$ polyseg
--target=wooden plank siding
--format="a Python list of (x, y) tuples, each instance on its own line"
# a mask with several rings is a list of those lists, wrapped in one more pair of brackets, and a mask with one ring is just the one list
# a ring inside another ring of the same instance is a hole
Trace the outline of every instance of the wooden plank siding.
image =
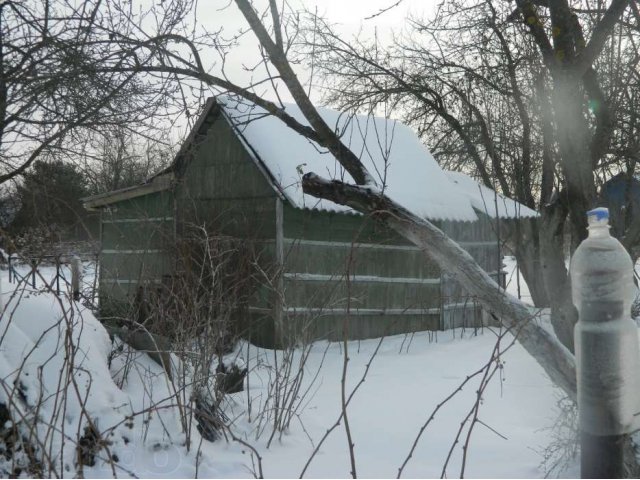
[(227, 123), (219, 117), (198, 140), (186, 155), (190, 157), (188, 165), (177, 186), (177, 199), (181, 230), (189, 225), (205, 225), (213, 232), (234, 237), (256, 239), (275, 239), (275, 204), (276, 192), (273, 187), (256, 166), (255, 162)]
[[(495, 281), (502, 281), (501, 273), (502, 269), (502, 253), (498, 240), (499, 226), (496, 220), (482, 213), (478, 213), (479, 220), (475, 222), (441, 222), (441, 229), (460, 244)], [(443, 272), (441, 287), (442, 309), (441, 329), (448, 329), (462, 327), (474, 327), (493, 322), (484, 314), (477, 300), (469, 296), (458, 282)]]
[(142, 285), (161, 283), (164, 276), (172, 273), (174, 265), (171, 249), (175, 242), (175, 227), (173, 207), (173, 195), (170, 189), (118, 202), (101, 212), (101, 260), (99, 272), (99, 283), (100, 313), (102, 317), (120, 316), (130, 308), (138, 288)]
[(370, 280), (353, 280), (344, 276), (336, 276), (329, 279), (310, 280), (298, 277), (285, 277), (284, 289), (287, 306), (309, 308), (322, 308), (345, 309), (349, 307), (353, 309), (360, 308), (384, 310), (389, 309), (426, 309), (439, 307), (439, 298), (440, 282), (428, 283), (422, 283), (393, 281), (393, 278), (378, 278), (374, 281)]
[(406, 246), (397, 249), (391, 248), (387, 245), (379, 245), (374, 243), (315, 241), (309, 241), (302, 239), (285, 238), (285, 247), (284, 252), (286, 271), (296, 273), (307, 273), (338, 276), (345, 275), (348, 269), (350, 274), (386, 277), (425, 278), (439, 278), (440, 270), (425, 254), (416, 247)]
[(272, 347), (276, 342), (274, 320), (277, 296), (275, 283), (278, 275), (275, 249), (276, 225), (276, 206), (277, 192), (257, 166), (250, 154), (229, 125), (219, 115), (202, 136), (198, 137), (189, 151), (185, 152), (188, 162), (176, 187), (179, 223), (177, 228), (182, 239), (199, 234), (193, 230), (204, 226), (208, 234), (239, 239), (253, 257), (261, 272), (252, 283), (252, 291), (247, 292), (249, 305), (236, 316), (237, 332), (255, 344)]
[(415, 314), (405, 313), (401, 315), (377, 314), (370, 315), (360, 314), (356, 312), (334, 314), (320, 312), (294, 316), (289, 313), (286, 336), (300, 344), (314, 340), (323, 339), (330, 341), (343, 341), (345, 333), (350, 340), (372, 338), (423, 331), (434, 331), (439, 329), (440, 317), (439, 313), (425, 313)]
[(285, 204), (284, 215), (284, 313), (286, 320), (286, 334), (290, 341), (302, 342), (314, 339), (341, 340), (346, 332), (350, 339), (362, 339), (439, 328), (440, 319), (440, 270), (434, 263), (428, 260), (422, 251), (399, 236), (362, 215), (296, 209)]
[[(283, 214), (283, 280), (284, 305), (283, 314), (286, 319), (286, 335), (297, 342), (320, 338), (335, 340), (343, 338), (346, 317), (349, 338), (357, 339), (417, 331), (481, 325), (487, 322), (476, 301), (465, 293), (457, 282), (442, 274), (439, 268), (419, 249), (392, 231), (386, 230), (362, 215), (296, 209), (285, 203)], [(455, 238), (486, 269), (496, 277), (501, 266), (495, 228), (491, 221), (486, 217), (477, 222), (439, 222), (439, 226)]]

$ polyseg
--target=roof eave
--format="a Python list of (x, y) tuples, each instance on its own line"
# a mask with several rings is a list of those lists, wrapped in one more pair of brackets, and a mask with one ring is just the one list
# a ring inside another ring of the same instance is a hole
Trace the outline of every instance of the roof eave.
[(169, 189), (173, 186), (175, 177), (171, 171), (167, 173), (154, 177), (149, 181), (143, 184), (116, 190), (83, 198), (81, 200), (85, 209), (92, 211), (96, 211), (112, 204)]

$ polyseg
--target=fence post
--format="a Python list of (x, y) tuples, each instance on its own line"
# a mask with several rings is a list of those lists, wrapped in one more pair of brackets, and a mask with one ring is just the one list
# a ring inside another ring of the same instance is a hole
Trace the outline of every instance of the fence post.
[(36, 287), (36, 276), (37, 264), (35, 259), (31, 259), (31, 263), (32, 269), (31, 273), (32, 275), (32, 288), (35, 289)]
[(55, 279), (56, 283), (56, 295), (60, 295), (60, 287), (59, 283), (60, 275), (60, 255), (59, 255), (57, 256), (56, 257), (56, 275)]
[(571, 273), (573, 302), (578, 310), (579, 318), (574, 331), (577, 374), (577, 392), (581, 450), (581, 478), (624, 478), (624, 446), (627, 435), (637, 428), (638, 421), (635, 415), (639, 410), (640, 378), (640, 355), (638, 343), (637, 327), (631, 318), (632, 293), (634, 289), (633, 278), (633, 265), (629, 255), (619, 241), (610, 236), (607, 208), (598, 208), (587, 213), (589, 221), (589, 236), (578, 247), (571, 261)]
[(71, 260), (71, 268), (72, 278), (71, 282), (73, 298), (77, 302), (80, 298), (80, 283), (82, 271), (82, 263), (80, 257), (74, 255)]
[(92, 304), (95, 304), (97, 293), (97, 287), (99, 275), (99, 253), (95, 253), (94, 270), (94, 277), (91, 292), (91, 300)]
[(8, 260), (8, 282), (11, 283), (12, 283), (12, 266), (11, 259), (12, 255), (10, 254), (9, 253)]

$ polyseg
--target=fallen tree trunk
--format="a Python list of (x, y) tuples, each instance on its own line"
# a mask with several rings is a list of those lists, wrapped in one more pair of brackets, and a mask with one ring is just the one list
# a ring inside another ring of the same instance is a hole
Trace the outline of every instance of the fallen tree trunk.
[[(417, 216), (374, 189), (324, 179), (312, 173), (308, 173), (301, 179), (305, 193), (350, 207), (362, 213), (370, 214), (419, 247), (445, 271), (457, 279), (460, 283), (482, 306), (499, 320), (504, 327), (512, 331), (521, 345), (534, 357), (554, 383), (560, 387), (575, 403), (577, 391), (575, 363), (574, 356), (558, 339), (555, 335), (543, 327), (539, 321), (539, 310), (528, 306), (502, 289), (477, 263), (470, 254), (431, 223)], [(639, 478), (640, 466), (637, 459), (637, 447), (630, 435), (624, 441), (625, 478)]]
[[(576, 400), (576, 374), (574, 357), (555, 335), (547, 330), (538, 322), (539, 312), (510, 295), (498, 286), (466, 251), (431, 223), (421, 218), (394, 202), (377, 189), (373, 178), (355, 154), (343, 144), (336, 132), (329, 127), (318, 113), (287, 60), (286, 52), (278, 38), (274, 42), (249, 0), (234, 0), (281, 77), (313, 131), (316, 143), (327, 148), (351, 176), (358, 185), (326, 180), (312, 173), (302, 176), (302, 186), (305, 193), (351, 207), (359, 212), (372, 215), (422, 249), (446, 272), (452, 276), (507, 328), (511, 330), (521, 344), (536, 360), (550, 377), (572, 400)], [(579, 69), (586, 70), (601, 49), (616, 20), (622, 13), (629, 0), (614, 0), (584, 50), (580, 64), (574, 66), (574, 74), (580, 77)], [(626, 459), (629, 477), (637, 477), (640, 472), (631, 440), (626, 442)], [(519, 6), (524, 11), (533, 9), (531, 2), (519, 1)], [(289, 122), (298, 133), (308, 137), (306, 129)], [(539, 23), (531, 25), (534, 36), (541, 33)], [(544, 50), (545, 61), (554, 62), (552, 54)], [(279, 28), (279, 17), (273, 14), (274, 25)], [(273, 12), (278, 10), (274, 2), (270, 2)], [(573, 211), (579, 214), (579, 208), (574, 206)], [(578, 224), (583, 219), (575, 219)], [(281, 116), (288, 116), (281, 111)]]
[(576, 381), (574, 357), (556, 336), (541, 326), (539, 320), (539, 310), (530, 307), (506, 292), (478, 265), (471, 255), (430, 222), (417, 216), (385, 196), (369, 188), (324, 179), (312, 173), (308, 173), (301, 179), (305, 193), (351, 207), (360, 212), (372, 215), (419, 247), (437, 263), (448, 274), (456, 278), (461, 285), (481, 304), (483, 308), (495, 316), (506, 328), (510, 329), (527, 351), (535, 358), (552, 380), (556, 384), (572, 399), (576, 399)]

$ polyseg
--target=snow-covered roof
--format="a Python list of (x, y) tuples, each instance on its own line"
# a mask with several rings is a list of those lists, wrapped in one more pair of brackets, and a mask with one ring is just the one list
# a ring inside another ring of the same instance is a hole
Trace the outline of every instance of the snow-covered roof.
[[(474, 221), (477, 217), (468, 199), (460, 194), (413, 131), (397, 121), (371, 116), (349, 115), (325, 108), (317, 108), (326, 123), (339, 133), (343, 142), (360, 158), (364, 165), (390, 198), (417, 214), (430, 219)], [(295, 207), (337, 211), (350, 211), (350, 208), (304, 194), (301, 185), (302, 174), (311, 171), (327, 178), (353, 182), (352, 178), (328, 151), (293, 131), (277, 118), (269, 115), (261, 108), (244, 100), (240, 101), (229, 97), (219, 96), (218, 101), (230, 122), (236, 127), (241, 136), (278, 183), (286, 197)], [(292, 104), (285, 104), (286, 113), (305, 125), (309, 125), (299, 108)]]
[[(466, 175), (442, 170), (429, 151), (410, 128), (395, 120), (365, 115), (351, 115), (320, 107), (318, 112), (328, 124), (338, 132), (342, 140), (359, 158), (387, 196), (421, 217), (437, 220), (474, 221), (478, 219), (476, 211), (487, 212), (491, 217), (512, 218), (537, 216), (536, 212), (477, 183)], [(351, 208), (305, 194), (301, 186), (302, 175), (307, 172), (313, 172), (326, 178), (352, 182), (352, 178), (330, 153), (288, 127), (279, 119), (269, 114), (262, 108), (244, 99), (221, 95), (213, 103), (210, 99), (200, 120), (204, 119), (217, 102), (225, 117), (258, 165), (274, 183), (274, 187), (286, 197), (294, 207), (339, 212), (354, 212)], [(284, 104), (285, 112), (304, 125), (310, 125), (296, 104)], [(496, 214), (494, 195), (498, 195), (498, 205)]]
[(446, 171), (446, 175), (456, 186), (459, 192), (465, 196), (470, 202), (473, 208), (486, 214), (493, 218), (528, 218), (538, 216), (537, 212), (520, 203), (502, 195), (487, 187), (478, 183), (472, 178), (465, 174), (460, 172)]

